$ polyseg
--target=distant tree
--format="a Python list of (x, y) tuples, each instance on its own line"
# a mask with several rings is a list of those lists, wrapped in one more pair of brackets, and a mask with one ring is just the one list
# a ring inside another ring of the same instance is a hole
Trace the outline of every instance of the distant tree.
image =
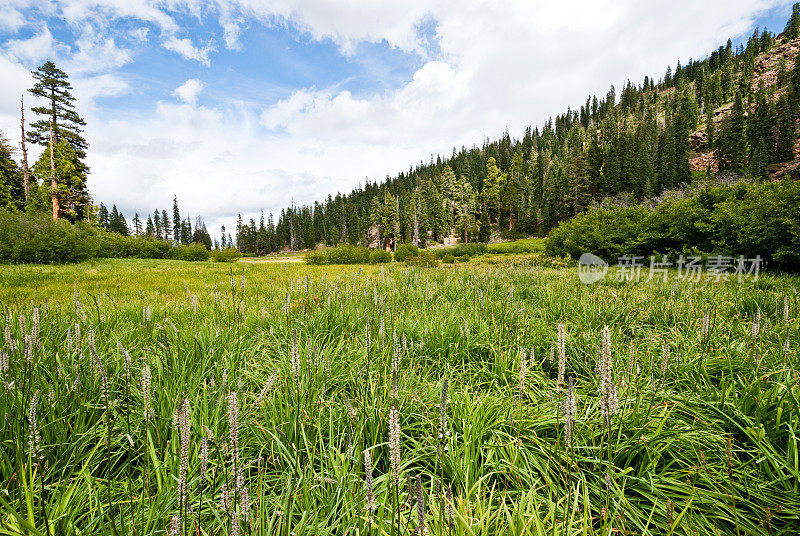
[(97, 213), (97, 217), (99, 226), (106, 230), (110, 229), (109, 228), (109, 212), (106, 206), (101, 202)]
[(166, 210), (162, 210), (161, 215), (161, 219), (163, 231), (163, 236), (165, 240), (170, 240), (172, 237), (172, 226)]
[(174, 196), (173, 201), (173, 226), (174, 240), (176, 244), (181, 243), (181, 227), (182, 223), (181, 219), (177, 200), (177, 196)]
[(744, 173), (747, 155), (747, 136), (746, 138), (744, 107), (741, 92), (737, 92), (731, 113), (724, 119), (718, 147), (719, 168), (722, 173), (728, 172), (740, 175)]
[(779, 100), (776, 110), (777, 119), (776, 124), (776, 138), (774, 162), (787, 162), (792, 160), (794, 156), (794, 144), (796, 139), (795, 130), (795, 120), (789, 104), (787, 95), (783, 95)]
[(123, 214), (117, 210), (116, 205), (112, 205), (112, 210), (109, 216), (109, 223), (108, 230), (112, 232), (118, 233), (127, 236), (129, 233), (129, 229), (125, 218)]
[(494, 210), (495, 216), (499, 219), (501, 196), (501, 191), (503, 187), (505, 179), (498, 167), (494, 157), (489, 157), (486, 163), (486, 175), (484, 181), (482, 193), (484, 204), (488, 210)]
[(159, 240), (163, 239), (162, 228), (161, 216), (158, 210), (155, 210), (153, 214), (153, 220), (155, 231), (155, 237)]
[(227, 247), (226, 237), (225, 232), (225, 227), (224, 223), (221, 227), (221, 244), (223, 249)]
[(491, 235), (491, 226), (489, 216), (487, 210), (483, 210), (481, 214), (479, 226), (478, 239), (479, 242), (487, 243), (490, 239)]
[(155, 237), (155, 228), (152, 216), (148, 215), (147, 223), (146, 224), (145, 233), (147, 237)]
[(134, 216), (132, 222), (134, 234), (139, 237), (142, 233), (142, 223), (137, 211)]
[(800, 36), (800, 3), (794, 3), (792, 10), (792, 14), (790, 18), (787, 23), (785, 30), (786, 37), (789, 39), (794, 39)]
[(22, 172), (12, 157), (14, 151), (9, 141), (0, 130), (0, 209), (13, 211), (22, 209), (25, 204), (25, 190)]

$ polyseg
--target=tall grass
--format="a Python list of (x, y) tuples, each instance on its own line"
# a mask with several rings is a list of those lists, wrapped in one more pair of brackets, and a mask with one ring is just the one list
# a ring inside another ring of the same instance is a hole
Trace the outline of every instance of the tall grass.
[(589, 287), (578, 283), (575, 271), (519, 264), (416, 268), (401, 265), (352, 267), (248, 265), (245, 271), (217, 264), (125, 260), (59, 267), (12, 266), (0, 268), (0, 301), (4, 334), (0, 347), (0, 534), (321, 534), (411, 534), (418, 529), (432, 535), (795, 534), (800, 523), (800, 490), (797, 277), (762, 276), (758, 283), (603, 283)]

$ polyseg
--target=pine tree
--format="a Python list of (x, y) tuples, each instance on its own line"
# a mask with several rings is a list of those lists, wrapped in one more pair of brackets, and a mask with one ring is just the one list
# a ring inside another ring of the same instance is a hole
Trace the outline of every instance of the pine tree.
[(170, 240), (172, 237), (172, 227), (166, 210), (162, 210), (161, 214), (161, 218), (163, 233), (164, 240)]
[(786, 37), (789, 39), (794, 39), (800, 36), (800, 3), (794, 3), (792, 10), (792, 14), (786, 26), (785, 31)]
[(107, 231), (109, 228), (109, 213), (107, 208), (101, 201), (98, 211), (97, 215), (98, 221), (99, 226)]
[(0, 131), (0, 209), (5, 210), (14, 211), (23, 209), (25, 205), (25, 190), (24, 186), (23, 175), (17, 164), (12, 157), (14, 151), (8, 139), (4, 136), (2, 131)]
[(174, 196), (173, 201), (173, 225), (174, 239), (176, 244), (181, 243), (181, 227), (182, 223), (181, 219), (177, 200), (177, 196)]
[(140, 236), (142, 233), (142, 223), (140, 218), (138, 214), (138, 212), (136, 212), (132, 221), (133, 227), (133, 229), (135, 236)]
[(44, 179), (42, 184), (38, 188), (39, 201), (35, 203), (38, 210), (46, 210), (47, 203), (43, 201), (45, 197), (53, 198), (51, 174), (56, 186), (55, 197), (57, 201), (58, 217), (64, 217), (72, 222), (88, 219), (91, 209), (91, 198), (86, 187), (86, 168), (81, 162), (73, 147), (63, 139), (56, 144), (52, 153), (48, 150), (43, 151), (39, 158), (32, 168), (35, 176)]
[(153, 216), (148, 215), (145, 232), (147, 237), (151, 237), (149, 238), (155, 237), (155, 230), (154, 223), (152, 217)]
[[(79, 161), (83, 161), (88, 144), (81, 134), (85, 122), (74, 109), (74, 98), (71, 93), (72, 88), (65, 72), (57, 68), (52, 62), (48, 61), (31, 73), (36, 81), (33, 87), (28, 90), (32, 95), (48, 100), (47, 106), (38, 106), (31, 109), (35, 114), (45, 117), (31, 124), (27, 134), (28, 141), (44, 146), (48, 145), (50, 138), (50, 125), (52, 121), (56, 145), (63, 139), (67, 141), (75, 152)], [(81, 172), (87, 173), (89, 169), (82, 169)]]
[(118, 233), (127, 236), (129, 233), (129, 229), (127, 223), (123, 214), (118, 211), (117, 206), (113, 204), (111, 213), (109, 217), (109, 221), (108, 230), (112, 232)]
[(747, 141), (745, 125), (744, 107), (741, 92), (737, 92), (731, 113), (724, 119), (718, 148), (720, 172), (742, 175), (745, 169), (747, 154)]
[(495, 215), (499, 221), (500, 206), (501, 200), (501, 192), (503, 185), (504, 179), (498, 167), (494, 157), (489, 157), (486, 163), (486, 175), (484, 181), (482, 193), (483, 201), (488, 211), (494, 210)]
[(486, 208), (481, 213), (480, 223), (479, 224), (478, 241), (485, 243), (489, 242), (491, 235), (491, 226), (488, 211)]
[(788, 101), (788, 97), (785, 95), (779, 99), (777, 107), (776, 137), (775, 154), (772, 160), (774, 162), (786, 162), (790, 161), (794, 158), (795, 128), (795, 120)]
[(161, 217), (159, 211), (155, 209), (153, 216), (153, 222), (155, 230), (155, 237), (159, 240), (163, 239)]

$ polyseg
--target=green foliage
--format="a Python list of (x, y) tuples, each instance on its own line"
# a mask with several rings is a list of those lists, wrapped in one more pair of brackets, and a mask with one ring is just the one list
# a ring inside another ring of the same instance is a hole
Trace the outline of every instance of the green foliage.
[(182, 245), (174, 246), (169, 249), (165, 258), (178, 260), (191, 261), (207, 261), (212, 253), (203, 244), (197, 243), (193, 243), (188, 245)]
[(172, 259), (194, 261), (208, 259), (209, 253), (203, 244), (193, 244), (186, 246), (173, 246), (168, 242), (145, 237), (132, 237), (95, 228), (83, 222), (72, 224), (65, 220), (53, 221), (51, 215), (44, 213), (12, 213), (0, 211), (0, 263), (22, 263), (57, 264), (78, 262), (98, 258), (135, 258)]
[(340, 244), (336, 247), (312, 251), (306, 254), (305, 258), (306, 264), (316, 265), (339, 264), (367, 264), (370, 259), (370, 249), (365, 247), (348, 244)]
[(415, 256), (419, 254), (419, 248), (413, 244), (408, 243), (404, 243), (397, 246), (394, 256), (395, 261), (400, 262), (404, 262), (407, 258), (411, 256)]
[(481, 255), (487, 253), (488, 249), (486, 244), (478, 242), (472, 243), (461, 243), (454, 246), (429, 250), (434, 254), (436, 258), (441, 259), (448, 255), (451, 255), (457, 258), (460, 257), (468, 257)]
[(234, 262), (243, 256), (236, 248), (231, 247), (221, 248), (222, 249), (213, 250), (211, 253), (211, 258), (214, 262), (229, 263)]
[(546, 250), (549, 255), (578, 257), (585, 252), (591, 252), (608, 261), (615, 260), (621, 255), (630, 254), (638, 244), (638, 239), (644, 221), (648, 214), (647, 208), (639, 206), (625, 208), (614, 208), (593, 209), (561, 224), (550, 232), (546, 242)]
[(543, 252), (545, 248), (545, 239), (535, 238), (533, 239), (527, 239), (508, 242), (502, 242), (488, 245), (486, 252), (493, 254), (517, 254), (536, 253)]
[[(78, 154), (72, 146), (65, 140), (61, 140), (55, 146), (54, 155), (55, 173), (60, 209), (60, 215), (72, 222), (86, 220), (91, 208), (91, 199), (86, 187), (87, 169), (82, 163)], [(53, 209), (50, 203), (51, 189), (51, 173), (50, 152), (47, 148), (41, 154), (32, 169), (33, 173), (41, 182), (38, 187), (42, 212)]]
[(98, 252), (98, 246), (93, 229), (84, 224), (73, 225), (63, 220), (55, 221), (47, 215), (0, 212), (0, 263), (28, 263), (49, 264), (78, 262), (94, 258)]
[(429, 267), (435, 267), (438, 265), (439, 261), (434, 253), (430, 250), (420, 250), (418, 255), (409, 257), (404, 261), (406, 266)]
[(448, 253), (441, 258), (442, 263), (447, 264), (453, 264), (457, 261), (454, 260), (456, 259), (452, 254)]
[(0, 130), (0, 210), (18, 210), (24, 207), (25, 200), (24, 195), (23, 175), (19, 167), (12, 157), (14, 150), (10, 142)]
[(392, 262), (392, 253), (388, 251), (381, 249), (374, 249), (370, 251), (369, 258), (369, 264), (377, 264), (388, 263)]
[(642, 206), (597, 208), (563, 223), (549, 235), (546, 244), (547, 254), (577, 257), (584, 252), (591, 252), (613, 263), (620, 255), (642, 255), (664, 254), (672, 256), (696, 252), (753, 258), (758, 254), (773, 268), (800, 270), (800, 190), (800, 181), (787, 179), (777, 182), (753, 183), (740, 182), (733, 186), (709, 186), (688, 197), (673, 196), (652, 209)]
[(488, 212), (487, 210), (483, 210), (481, 213), (478, 236), (478, 241), (484, 243), (488, 243), (491, 237), (491, 227)]

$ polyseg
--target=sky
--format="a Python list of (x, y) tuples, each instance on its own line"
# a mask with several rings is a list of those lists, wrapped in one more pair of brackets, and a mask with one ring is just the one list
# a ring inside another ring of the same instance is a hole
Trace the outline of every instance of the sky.
[(70, 75), (77, 109), (87, 122), (89, 189), (96, 203), (115, 204), (127, 217), (170, 208), (175, 194), (184, 215), (202, 215), (214, 237), (223, 223), (230, 229), (240, 212), (245, 219), (295, 204), (304, 204), (391, 176), (433, 156), (498, 137), (505, 129), (514, 137), (568, 108), (579, 108), (589, 94), (605, 95), (612, 83), (619, 90), (627, 79), (639, 84), (645, 75), (662, 77), (667, 65), (704, 57), (731, 37), (735, 43), (747, 38), (757, 26), (779, 33), (790, 15), (791, 0), (675, 0), (670, 1), (612, 0), (549, 1), (527, 0), (295, 0), (76, 0), (46, 1), (0, 0), (0, 128), (15, 146), (18, 142), (20, 97), (25, 93), (27, 108), (36, 102), (25, 90), (33, 85), (29, 72), (49, 59)]

